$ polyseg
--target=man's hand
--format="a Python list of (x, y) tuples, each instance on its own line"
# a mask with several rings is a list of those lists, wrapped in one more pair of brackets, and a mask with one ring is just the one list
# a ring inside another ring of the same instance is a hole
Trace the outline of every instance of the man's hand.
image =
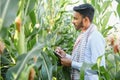
[(69, 66), (67, 67), (71, 66), (72, 61), (70, 60), (72, 59), (65, 58), (61, 58), (61, 64), (64, 66)]
[(60, 47), (57, 47), (55, 51), (57, 53), (64, 57), (66, 56), (65, 50), (64, 52)]
[(72, 61), (70, 61), (72, 60), (65, 57), (66, 55), (65, 51), (64, 51), (59, 47), (57, 47), (55, 51), (56, 52), (62, 56), (60, 59), (61, 59), (61, 64), (64, 66), (71, 66)]

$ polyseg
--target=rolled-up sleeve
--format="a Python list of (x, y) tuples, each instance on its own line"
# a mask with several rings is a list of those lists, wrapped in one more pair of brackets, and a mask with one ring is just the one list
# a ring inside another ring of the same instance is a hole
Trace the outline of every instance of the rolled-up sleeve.
[(72, 66), (71, 64), (72, 68), (76, 69), (80, 71), (80, 69), (82, 65), (82, 63), (79, 63), (75, 61), (72, 61)]
[[(80, 70), (80, 68), (82, 65), (82, 63), (79, 63), (75, 61), (72, 61), (71, 67), (75, 69)], [(71, 59), (71, 55), (67, 54), (66, 53), (66, 58), (67, 58)]]

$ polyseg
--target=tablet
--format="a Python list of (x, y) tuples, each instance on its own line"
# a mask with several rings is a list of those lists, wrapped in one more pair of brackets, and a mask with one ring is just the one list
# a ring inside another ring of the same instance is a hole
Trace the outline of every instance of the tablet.
[(63, 56), (58, 53), (54, 51), (54, 53), (57, 57), (62, 58)]

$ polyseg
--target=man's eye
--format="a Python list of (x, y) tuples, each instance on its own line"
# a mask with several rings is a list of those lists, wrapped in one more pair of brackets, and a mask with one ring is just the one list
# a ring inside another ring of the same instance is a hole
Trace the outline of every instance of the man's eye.
[(74, 18), (76, 20), (79, 18)]
[(74, 16), (74, 20), (77, 20), (76, 16), (75, 18)]

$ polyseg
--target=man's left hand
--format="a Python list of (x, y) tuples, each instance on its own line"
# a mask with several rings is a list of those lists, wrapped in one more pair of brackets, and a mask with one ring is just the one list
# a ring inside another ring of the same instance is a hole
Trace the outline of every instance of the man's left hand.
[(72, 59), (65, 58), (61, 58), (61, 64), (64, 66), (71, 66), (72, 61), (70, 60)]

